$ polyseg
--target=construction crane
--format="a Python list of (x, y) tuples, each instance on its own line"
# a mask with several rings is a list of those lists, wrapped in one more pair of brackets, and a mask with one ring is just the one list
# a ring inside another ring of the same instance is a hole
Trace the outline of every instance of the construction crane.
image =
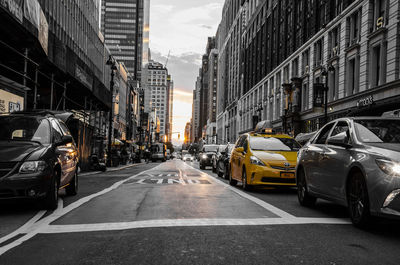
[(170, 51), (169, 49), (168, 55), (166, 61), (165, 66), (166, 68), (169, 60), (170, 55)]

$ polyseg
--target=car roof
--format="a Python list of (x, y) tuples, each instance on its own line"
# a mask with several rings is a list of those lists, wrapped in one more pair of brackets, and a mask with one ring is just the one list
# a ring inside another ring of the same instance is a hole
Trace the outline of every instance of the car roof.
[(292, 139), (294, 138), (290, 136), (285, 134), (267, 134), (253, 133), (249, 133), (249, 136), (256, 137), (264, 137), (281, 138), (288, 138)]

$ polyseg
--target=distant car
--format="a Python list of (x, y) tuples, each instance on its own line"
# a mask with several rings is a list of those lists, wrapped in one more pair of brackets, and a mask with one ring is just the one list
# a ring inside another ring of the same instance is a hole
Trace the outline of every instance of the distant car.
[(187, 153), (189, 154), (185, 154), (182, 159), (184, 161), (188, 161), (193, 162), (194, 160), (194, 158), (191, 154)]
[(155, 162), (158, 160), (164, 162), (167, 160), (166, 145), (162, 143), (153, 143), (151, 146), (150, 150), (151, 154), (151, 159), (154, 163)]
[(68, 195), (76, 195), (78, 190), (78, 152), (73, 139), (66, 125), (52, 115), (47, 113), (31, 113), (25, 112), (5, 115), (0, 115), (0, 199), (34, 199), (41, 200), (46, 209), (53, 209), (57, 208), (58, 202), (58, 190), (65, 187)]
[(226, 145), (219, 145), (215, 154), (212, 155), (212, 170), (215, 174), (216, 173), (217, 163), (218, 160), (221, 155), (221, 153), (226, 147)]
[(216, 172), (219, 177), (224, 177), (225, 179), (229, 179), (230, 159), (231, 153), (235, 145), (233, 144), (230, 144), (226, 145), (225, 149), (221, 151), (221, 156), (219, 156), (216, 167)]
[(219, 145), (204, 145), (199, 155), (199, 159), (200, 169), (205, 169), (206, 166), (212, 166), (212, 156), (216, 153), (218, 146)]
[(317, 198), (327, 199), (347, 207), (353, 224), (362, 227), (369, 223), (372, 216), (379, 216), (400, 218), (400, 118), (372, 117), (358, 117), (356, 118), (343, 118), (330, 122), (318, 131), (316, 137), (299, 151), (296, 173), (298, 192), (298, 198), (301, 205), (308, 206), (315, 204)]

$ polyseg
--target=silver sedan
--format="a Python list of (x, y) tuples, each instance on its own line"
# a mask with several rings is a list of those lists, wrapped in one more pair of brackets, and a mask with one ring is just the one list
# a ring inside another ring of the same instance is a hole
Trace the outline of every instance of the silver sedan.
[(296, 170), (296, 178), (298, 190), (298, 198), (301, 205), (308, 206), (315, 204), (317, 198), (323, 198), (348, 207), (350, 217), (354, 225), (362, 227), (370, 223), (372, 216), (395, 217), (400, 218), (400, 118), (364, 117), (356, 118), (341, 118), (329, 123), (319, 130), (299, 152)]

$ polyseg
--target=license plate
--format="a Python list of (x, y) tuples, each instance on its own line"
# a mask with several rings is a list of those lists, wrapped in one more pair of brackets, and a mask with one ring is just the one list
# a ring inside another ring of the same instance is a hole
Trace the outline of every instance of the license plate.
[(282, 178), (294, 178), (295, 176), (295, 174), (291, 172), (281, 172), (280, 175)]

